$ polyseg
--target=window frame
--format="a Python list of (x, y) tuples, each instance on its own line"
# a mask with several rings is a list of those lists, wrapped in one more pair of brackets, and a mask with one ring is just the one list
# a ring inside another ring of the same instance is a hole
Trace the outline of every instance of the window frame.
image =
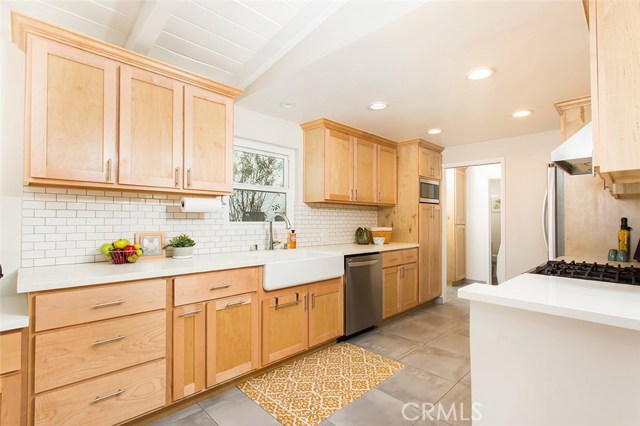
[[(234, 156), (236, 149), (247, 152), (274, 157), (280, 158), (284, 159), (283, 186), (268, 186), (238, 183), (232, 181), (232, 189), (261, 191), (282, 193), (285, 194), (286, 204), (286, 214), (292, 224), (294, 223), (294, 209), (296, 157), (296, 153), (294, 149), (283, 146), (242, 138), (235, 137), (233, 146)], [(226, 214), (226, 221), (233, 226), (238, 225), (258, 225), (266, 223), (268, 221), (230, 221), (230, 207), (228, 207)], [(275, 228), (284, 227), (284, 221), (274, 221)]]

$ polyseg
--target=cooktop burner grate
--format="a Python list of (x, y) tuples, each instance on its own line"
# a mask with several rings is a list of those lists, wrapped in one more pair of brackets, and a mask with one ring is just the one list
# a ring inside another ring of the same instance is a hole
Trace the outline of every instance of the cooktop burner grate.
[(530, 272), (536, 274), (598, 281), (636, 285), (640, 285), (640, 268), (615, 266), (607, 264), (589, 263), (584, 262), (578, 263), (574, 261), (569, 262), (561, 261), (549, 261), (545, 264), (539, 266)]

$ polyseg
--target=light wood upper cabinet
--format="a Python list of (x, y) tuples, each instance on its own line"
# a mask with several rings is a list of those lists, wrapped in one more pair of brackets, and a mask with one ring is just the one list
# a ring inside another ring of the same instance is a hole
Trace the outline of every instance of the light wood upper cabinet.
[(178, 188), (182, 186), (182, 95), (183, 85), (174, 80), (132, 67), (122, 66), (120, 82), (120, 146), (119, 183), (126, 184), (171, 188)]
[(327, 129), (325, 139), (325, 161), (324, 168), (325, 190), (324, 199), (334, 201), (351, 201), (353, 196), (353, 141), (349, 135), (338, 131)]
[(376, 165), (377, 161), (377, 145), (372, 142), (362, 139), (356, 138), (354, 144), (354, 159), (355, 163), (354, 170), (354, 201), (366, 203), (373, 203), (377, 202), (377, 183), (376, 179), (377, 175)]
[(80, 187), (207, 195), (231, 194), (232, 190), (233, 100), (241, 91), (129, 51), (16, 13), (12, 13), (12, 39), (26, 53), (25, 180), (28, 184), (41, 185), (51, 184)]
[(640, 66), (640, 27), (637, 23), (640, 18), (640, 1), (611, 1), (591, 1), (589, 6), (591, 41), (591, 87), (594, 130), (593, 161), (594, 168), (609, 185), (640, 182), (640, 127), (637, 120), (640, 115), (640, 82), (638, 78), (638, 70)]
[(441, 179), (441, 153), (430, 150), (424, 147), (420, 147), (419, 152), (419, 172), (420, 176), (424, 177), (428, 177), (436, 179)]
[(398, 177), (397, 166), (397, 151), (396, 149), (381, 145), (377, 145), (377, 182), (378, 194), (377, 203), (385, 205), (395, 205), (397, 202), (397, 181)]
[(27, 181), (39, 178), (106, 183), (114, 183), (116, 178), (117, 80), (118, 63), (105, 58), (88, 53), (79, 49), (38, 37), (28, 37), (27, 77), (26, 140), (25, 149), (26, 163), (25, 172)]
[(259, 308), (256, 293), (252, 293), (215, 300), (207, 303), (206, 352), (207, 387), (213, 386), (258, 368), (260, 352), (259, 347)]
[(206, 337), (205, 330), (206, 325), (205, 318), (205, 304), (201, 303), (174, 308), (173, 313), (173, 397), (174, 401), (201, 391), (205, 386), (205, 341)]
[(394, 205), (397, 200), (397, 154), (393, 142), (329, 120), (323, 119), (301, 125), (304, 131), (304, 202), (318, 202), (372, 205)]
[(229, 98), (207, 90), (187, 85), (184, 90), (184, 173), (183, 180), (185, 189), (225, 192), (232, 192), (233, 166), (233, 101)]

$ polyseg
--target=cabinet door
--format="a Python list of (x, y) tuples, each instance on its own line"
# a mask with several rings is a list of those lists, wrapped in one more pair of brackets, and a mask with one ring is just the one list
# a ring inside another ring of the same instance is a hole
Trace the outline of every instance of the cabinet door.
[(354, 201), (365, 203), (375, 203), (377, 198), (376, 177), (377, 171), (376, 169), (377, 145), (369, 141), (361, 139), (356, 139), (354, 147)]
[(377, 149), (378, 151), (377, 157), (378, 161), (377, 173), (378, 179), (377, 185), (378, 187), (378, 195), (377, 202), (380, 204), (388, 204), (395, 205), (397, 202), (397, 153), (396, 149), (386, 146), (378, 145)]
[(435, 152), (431, 152), (430, 159), (430, 170), (431, 174), (430, 176), (436, 179), (441, 179), (441, 172), (442, 174), (441, 168), (442, 164), (441, 163), (441, 154)]
[(20, 372), (0, 376), (0, 426), (18, 426), (23, 424), (21, 417), (22, 415), (22, 376)]
[(383, 278), (382, 283), (383, 293), (382, 297), (383, 307), (383, 319), (385, 319), (396, 314), (400, 311), (399, 282), (399, 267), (383, 268)]
[(400, 269), (400, 310), (403, 311), (410, 309), (418, 304), (418, 270), (417, 263), (403, 265)]
[(185, 86), (184, 113), (184, 185), (186, 189), (202, 190), (228, 193), (232, 192), (233, 138), (233, 99), (202, 89), (191, 86)]
[(454, 281), (458, 281), (464, 279), (466, 275), (466, 252), (465, 225), (456, 225), (454, 239), (455, 237), (455, 260), (454, 258), (455, 266), (455, 274), (453, 278)]
[(339, 201), (351, 201), (353, 198), (352, 194), (353, 186), (353, 145), (350, 135), (333, 130), (327, 129), (325, 132), (325, 172), (324, 176), (325, 182), (324, 188), (326, 200)]
[(454, 190), (455, 194), (454, 215), (455, 225), (464, 225), (466, 221), (466, 169), (455, 169), (455, 186)]
[(593, 166), (600, 166), (600, 172), (612, 172), (627, 171), (628, 176), (620, 175), (621, 179), (627, 177), (636, 182), (640, 174), (640, 128), (637, 123), (640, 112), (640, 83), (637, 76), (640, 65), (639, 45), (640, 35), (640, 27), (637, 23), (640, 16), (640, 1), (594, 1), (590, 10), (592, 24), (596, 24), (591, 28), (592, 46), (592, 87), (594, 124)]
[(420, 253), (419, 272), (419, 303), (429, 301), (441, 295), (441, 210), (439, 205), (435, 205), (421, 204), (419, 210)]
[(120, 86), (120, 111), (119, 168), (118, 180), (120, 184), (127, 184), (166, 188), (179, 188), (182, 184), (182, 126), (183, 120), (182, 95), (183, 85), (177, 81), (136, 68), (122, 65), (121, 69)]
[(106, 183), (115, 182), (117, 99), (117, 64), (103, 57), (38, 37), (29, 37), (27, 72), (27, 81), (31, 82), (27, 90), (27, 108), (31, 110), (26, 115), (30, 150), (26, 152), (30, 177)]
[(173, 313), (173, 401), (177, 400), (204, 389), (205, 381), (205, 304), (201, 303), (174, 308)]
[(431, 205), (430, 209), (428, 238), (428, 247), (429, 255), (428, 259), (429, 287), (429, 299), (433, 299), (441, 295), (441, 221), (441, 209), (439, 205)]
[(256, 293), (215, 300), (207, 303), (207, 330), (206, 351), (207, 387), (229, 380), (259, 367), (259, 329), (258, 306)]
[(302, 351), (308, 348), (308, 296), (307, 292), (286, 291), (262, 301), (262, 364), (266, 365)]
[(343, 335), (344, 320), (343, 310), (344, 300), (342, 278), (322, 282), (312, 285), (309, 289), (310, 299), (309, 322), (309, 347), (337, 338)]
[(423, 177), (432, 177), (431, 168), (430, 152), (427, 148), (421, 147), (419, 149), (419, 175)]

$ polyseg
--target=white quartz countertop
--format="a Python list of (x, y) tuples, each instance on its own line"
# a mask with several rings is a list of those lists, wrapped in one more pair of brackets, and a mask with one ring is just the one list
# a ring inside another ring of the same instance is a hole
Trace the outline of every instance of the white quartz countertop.
[(525, 273), (496, 286), (481, 284), (472, 284), (459, 290), (458, 296), (464, 299), (527, 310), (640, 331), (640, 286), (600, 282), (569, 278), (555, 277)]
[(18, 294), (20, 295), (2, 296), (0, 298), (0, 332), (27, 327), (29, 325), (29, 321), (27, 305), (27, 298), (26, 294)]
[[(174, 259), (170, 258), (145, 260), (141, 258), (138, 262), (131, 264), (116, 265), (106, 262), (26, 268), (19, 269), (18, 275), (17, 292), (23, 293), (127, 281), (189, 274), (263, 265), (270, 261), (267, 251), (248, 251), (194, 256), (192, 259)], [(344, 255), (381, 252), (420, 247), (418, 244), (406, 243), (390, 243), (382, 246), (349, 244), (315, 246), (296, 249), (298, 252), (304, 250)], [(260, 253), (266, 253), (261, 259)]]

